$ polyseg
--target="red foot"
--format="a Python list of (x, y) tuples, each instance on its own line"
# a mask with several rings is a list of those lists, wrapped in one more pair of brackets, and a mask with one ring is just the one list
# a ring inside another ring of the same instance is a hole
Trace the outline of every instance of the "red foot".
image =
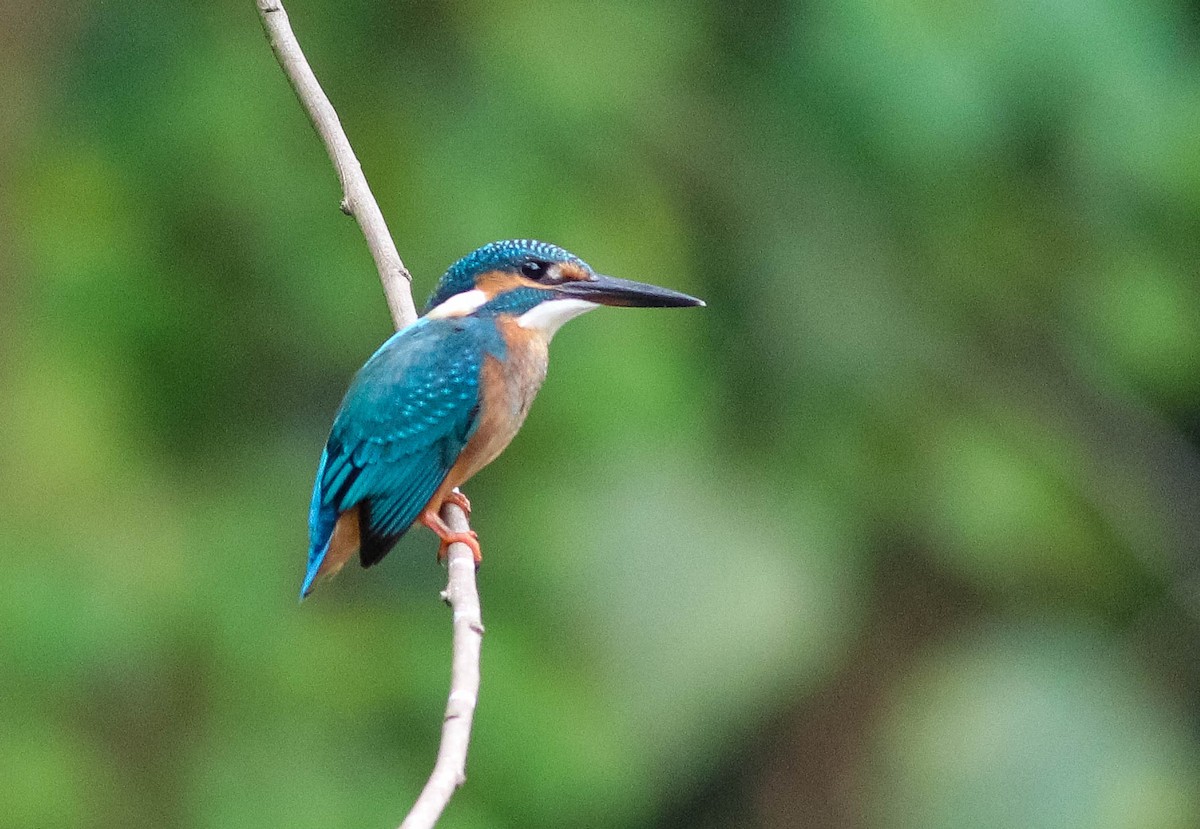
[(450, 491), (443, 501), (443, 507), (445, 503), (451, 503), (461, 508), (468, 517), (471, 515), (472, 509), (471, 504), (467, 496), (456, 488)]
[(482, 557), (477, 534), (472, 531), (453, 533), (448, 537), (442, 539), (438, 552), (438, 561), (443, 563), (447, 560), (449, 546), (454, 543), (459, 542), (466, 544), (471, 549), (476, 567), (481, 563)]
[(439, 562), (444, 562), (447, 558), (449, 546), (454, 543), (464, 543), (471, 549), (476, 566), (481, 563), (482, 557), (477, 534), (470, 530), (462, 532), (453, 531), (449, 527), (433, 509), (426, 509), (418, 519), (420, 523), (429, 528), (438, 536), (441, 541), (437, 555)]

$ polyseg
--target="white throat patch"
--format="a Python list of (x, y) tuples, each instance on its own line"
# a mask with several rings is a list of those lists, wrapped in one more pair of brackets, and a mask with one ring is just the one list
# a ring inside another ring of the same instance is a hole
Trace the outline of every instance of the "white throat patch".
[(567, 321), (600, 306), (596, 303), (578, 299), (556, 299), (543, 302), (518, 317), (518, 324), (523, 328), (538, 331), (549, 339)]
[(427, 313), (425, 318), (432, 319), (444, 319), (465, 316), (476, 310), (488, 301), (489, 297), (485, 292), (478, 289), (473, 289), (452, 296), (441, 303)]

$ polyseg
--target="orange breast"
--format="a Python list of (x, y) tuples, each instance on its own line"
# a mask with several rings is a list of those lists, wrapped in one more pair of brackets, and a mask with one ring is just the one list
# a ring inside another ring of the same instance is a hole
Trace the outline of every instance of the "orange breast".
[(449, 490), (462, 484), (498, 456), (511, 441), (521, 426), (545, 377), (548, 360), (548, 343), (542, 334), (520, 327), (513, 316), (502, 316), (496, 320), (507, 346), (504, 362), (489, 355), (482, 366), (479, 426), (448, 475), (446, 482), (430, 504), (436, 506)]

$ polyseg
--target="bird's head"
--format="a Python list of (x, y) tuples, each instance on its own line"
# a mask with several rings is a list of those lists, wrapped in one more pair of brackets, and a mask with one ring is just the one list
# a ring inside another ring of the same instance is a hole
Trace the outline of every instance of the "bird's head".
[(434, 319), (480, 314), (511, 314), (520, 318), (524, 327), (539, 328), (551, 336), (563, 322), (600, 305), (643, 307), (684, 307), (705, 305), (701, 300), (681, 293), (651, 285), (597, 274), (587, 263), (560, 247), (532, 240), (506, 240), (485, 245), (454, 263), (442, 277), (427, 305), (427, 316)]

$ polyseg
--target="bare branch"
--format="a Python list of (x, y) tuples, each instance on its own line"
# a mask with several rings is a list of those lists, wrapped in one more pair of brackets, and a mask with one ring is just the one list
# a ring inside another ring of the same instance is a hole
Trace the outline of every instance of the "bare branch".
[(271, 45), (284, 72), (322, 140), (339, 177), (343, 194), (341, 209), (355, 218), (363, 233), (381, 278), (389, 307), (397, 328), (410, 324), (417, 316), (411, 293), (411, 275), (402, 262), (381, 212), (335, 111), (311, 69), (294, 35), (286, 12), (279, 0), (257, 0), (257, 5)]
[[(434, 826), (456, 788), (465, 782), (465, 763), (480, 680), (480, 653), (483, 631), (480, 604), (475, 588), (475, 563), (473, 554), (465, 544), (453, 544), (448, 552), (449, 583), (443, 597), (453, 610), (454, 641), (451, 688), (443, 724), (441, 741), (434, 769), (414, 806), (399, 829), (427, 829)], [(443, 516), (453, 531), (466, 531), (469, 527), (461, 510), (451, 504), (443, 509)]]
[[(377, 266), (391, 313), (398, 330), (417, 319), (411, 292), (411, 276), (399, 256), (384, 219), (334, 109), (321, 88), (296, 39), (281, 0), (256, 0), (263, 24), (278, 61), (326, 147), (341, 182), (343, 194), (341, 209), (356, 218)], [(453, 634), (451, 684), (436, 763), (433, 772), (400, 829), (428, 829), (434, 826), (456, 789), (465, 781), (465, 764), (480, 682), (480, 656), (483, 628), (472, 551), (463, 543), (454, 543), (448, 548), (448, 586), (442, 595), (453, 611)], [(442, 509), (443, 518), (455, 532), (469, 530), (466, 514), (456, 505), (448, 502)]]

